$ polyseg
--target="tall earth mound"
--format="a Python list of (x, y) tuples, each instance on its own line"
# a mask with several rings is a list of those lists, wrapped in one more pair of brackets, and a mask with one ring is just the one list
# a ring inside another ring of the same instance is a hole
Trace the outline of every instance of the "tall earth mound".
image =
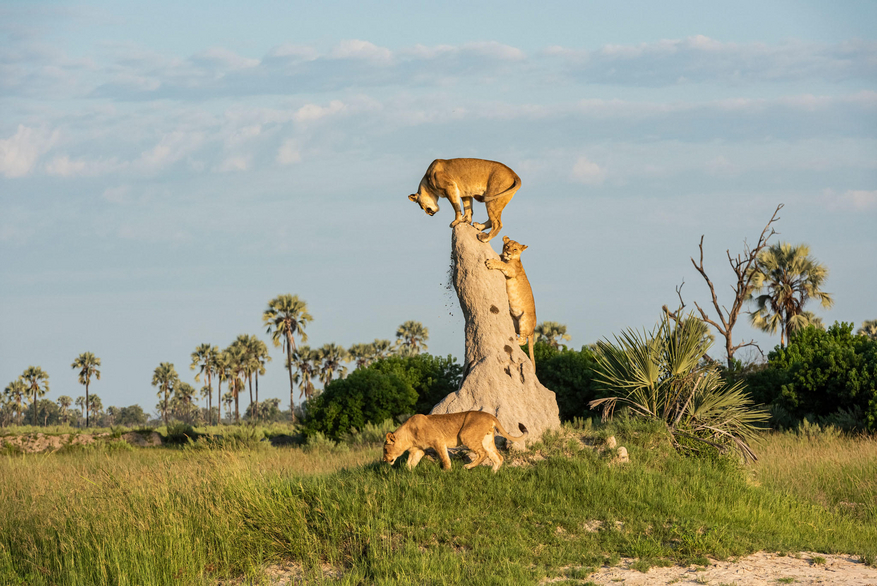
[(523, 423), (530, 433), (529, 441), (537, 441), (546, 430), (560, 427), (559, 412), (554, 393), (539, 383), (534, 367), (528, 356), (517, 346), (514, 324), (510, 314), (505, 278), (501, 272), (486, 268), (485, 259), (500, 259), (489, 244), (480, 242), (477, 238), (478, 231), (469, 224), (462, 223), (453, 228), (452, 239), (453, 281), (465, 319), (465, 358), (463, 380), (459, 390), (450, 394), (433, 408), (432, 415), (475, 410), (493, 413), (510, 433), (519, 435), (518, 423)]

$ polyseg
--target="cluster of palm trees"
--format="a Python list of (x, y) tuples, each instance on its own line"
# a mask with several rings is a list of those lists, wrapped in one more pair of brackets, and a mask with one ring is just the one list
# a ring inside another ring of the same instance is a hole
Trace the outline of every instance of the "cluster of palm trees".
[[(32, 410), (31, 421), (37, 423), (37, 408), (39, 399), (47, 394), (49, 390), (49, 376), (40, 366), (29, 366), (18, 378), (11, 382), (4, 388), (0, 403), (4, 410), (16, 418), (19, 426), (26, 411), (24, 402), (29, 400)], [(81, 406), (88, 426), (88, 414), (98, 412), (103, 408), (99, 398), (95, 395), (89, 395), (89, 386), (91, 378), (100, 379), (100, 359), (90, 352), (86, 352), (79, 355), (70, 366), (74, 369), (79, 369), (79, 382), (86, 387), (86, 397), (79, 397), (76, 401), (77, 406)], [(67, 417), (67, 411), (74, 401), (69, 397), (64, 395), (58, 398), (58, 403), (63, 415)]]
[[(298, 385), (300, 398), (310, 400), (317, 393), (316, 380), (324, 386), (337, 377), (345, 377), (349, 369), (345, 363), (353, 362), (355, 368), (364, 367), (378, 359), (393, 355), (415, 355), (427, 349), (428, 329), (419, 322), (407, 321), (397, 328), (395, 343), (378, 339), (368, 344), (354, 344), (349, 350), (330, 342), (316, 349), (303, 344), (308, 340), (305, 329), (313, 318), (308, 312), (306, 303), (296, 295), (284, 294), (270, 300), (262, 316), (263, 323), (275, 346), (281, 347), (286, 355), (285, 366), (289, 373), (291, 417), (295, 421), (294, 390)], [(191, 355), (190, 369), (197, 371), (195, 381), (205, 383), (199, 394), (206, 400), (206, 410), (211, 423), (221, 422), (223, 405), (229, 415), (233, 405), (235, 422), (240, 422), (240, 396), (248, 391), (251, 413), (259, 419), (259, 376), (266, 374), (266, 366), (271, 360), (266, 344), (255, 335), (241, 334), (224, 351), (208, 343), (200, 344)], [(172, 416), (190, 422), (198, 408), (193, 403), (196, 393), (194, 388), (181, 380), (172, 363), (163, 362), (154, 370), (152, 384), (156, 388), (159, 402), (156, 407), (166, 425)], [(227, 392), (222, 392), (223, 382), (227, 385)]]

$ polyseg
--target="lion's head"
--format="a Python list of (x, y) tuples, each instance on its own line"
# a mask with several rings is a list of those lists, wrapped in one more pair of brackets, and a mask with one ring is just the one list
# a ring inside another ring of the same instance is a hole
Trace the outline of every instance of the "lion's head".
[(386, 434), (385, 441), (383, 448), (383, 461), (392, 465), (398, 457), (402, 455), (408, 448), (407, 446), (403, 447), (402, 442), (400, 442), (394, 433), (390, 432)]
[(506, 262), (519, 259), (522, 252), (529, 247), (512, 240), (508, 236), (504, 236), (503, 239), (504, 244), (502, 254), (500, 255), (502, 260)]
[(424, 179), (420, 185), (417, 192), (408, 196), (408, 199), (418, 204), (428, 215), (432, 216), (439, 211), (438, 198), (431, 191), (425, 183)]

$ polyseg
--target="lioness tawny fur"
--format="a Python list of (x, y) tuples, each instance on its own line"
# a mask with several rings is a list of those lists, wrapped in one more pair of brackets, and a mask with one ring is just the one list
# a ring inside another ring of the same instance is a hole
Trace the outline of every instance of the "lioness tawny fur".
[(509, 301), (510, 312), (518, 335), (517, 344), (522, 345), (529, 342), (529, 352), (531, 360), (535, 366), (533, 350), (536, 322), (535, 302), (530, 284), (520, 260), (521, 252), (528, 247), (512, 240), (507, 236), (503, 236), (504, 245), (500, 260), (488, 259), (484, 262), (488, 269), (500, 270), (506, 278), (506, 288)]
[[(455, 220), (450, 224), (452, 228), (462, 222), (470, 223), (483, 233), (478, 235), (479, 241), (486, 242), (497, 235), (502, 227), (501, 213), (521, 185), (521, 180), (515, 172), (502, 163), (481, 159), (463, 158), (445, 160), (437, 159), (431, 163), (421, 181), (417, 192), (408, 196), (410, 200), (418, 204), (430, 217), (439, 210), (438, 199), (443, 197), (449, 200), (455, 211)], [(472, 199), (485, 203), (488, 219), (484, 224), (472, 222)], [(490, 229), (490, 233), (484, 233), (485, 229)]]
[(480, 464), (487, 456), (493, 463), (492, 469), (495, 473), (501, 466), (504, 459), (496, 449), (494, 441), (494, 428), (506, 439), (517, 441), (525, 440), (528, 435), (526, 427), (520, 422), (519, 427), (523, 435), (519, 436), (511, 436), (493, 415), (478, 410), (446, 414), (424, 415), (417, 414), (411, 417), (394, 432), (387, 433), (383, 449), (383, 461), (392, 464), (405, 452), (409, 452), (407, 463), (409, 469), (415, 467), (423, 456), (426, 449), (431, 448), (438, 453), (443, 469), (451, 469), (451, 463), (446, 448), (464, 445), (476, 455), (464, 468), (470, 469)]

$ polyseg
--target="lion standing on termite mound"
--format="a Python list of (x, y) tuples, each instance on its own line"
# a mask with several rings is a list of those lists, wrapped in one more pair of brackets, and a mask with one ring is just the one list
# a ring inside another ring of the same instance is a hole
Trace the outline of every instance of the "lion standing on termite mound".
[[(446, 160), (438, 159), (432, 162), (421, 181), (417, 192), (408, 196), (410, 200), (416, 202), (430, 217), (439, 210), (438, 199), (443, 196), (449, 200), (455, 211), (455, 220), (450, 224), (452, 228), (462, 222), (470, 223), (483, 234), (477, 235), (480, 241), (487, 242), (499, 233), (502, 227), (501, 212), (521, 186), (521, 180), (515, 172), (502, 163), (481, 159), (459, 158)], [(488, 219), (484, 224), (472, 222), (472, 199), (485, 203)], [(485, 229), (490, 229), (490, 233), (484, 233)]]
[(414, 415), (395, 431), (386, 435), (383, 451), (383, 460), (391, 464), (407, 450), (409, 454), (407, 464), (409, 469), (415, 467), (423, 456), (426, 449), (431, 448), (438, 453), (443, 469), (451, 469), (451, 463), (446, 448), (464, 445), (476, 455), (464, 468), (468, 469), (477, 466), (488, 456), (493, 463), (492, 469), (495, 473), (505, 460), (497, 450), (494, 441), (494, 428), (508, 440), (520, 441), (526, 439), (529, 435), (525, 426), (519, 423), (522, 436), (512, 436), (505, 430), (496, 417), (488, 413), (479, 411), (466, 411), (447, 414), (423, 415)]
[(518, 346), (529, 342), (529, 352), (531, 360), (535, 366), (533, 347), (535, 339), (534, 331), (537, 324), (534, 299), (531, 286), (527, 277), (520, 259), (521, 253), (529, 247), (512, 240), (507, 236), (503, 236), (504, 243), (501, 260), (489, 259), (485, 260), (485, 264), (488, 269), (500, 270), (506, 278), (506, 288), (509, 301), (509, 306), (518, 336), (517, 340)]

